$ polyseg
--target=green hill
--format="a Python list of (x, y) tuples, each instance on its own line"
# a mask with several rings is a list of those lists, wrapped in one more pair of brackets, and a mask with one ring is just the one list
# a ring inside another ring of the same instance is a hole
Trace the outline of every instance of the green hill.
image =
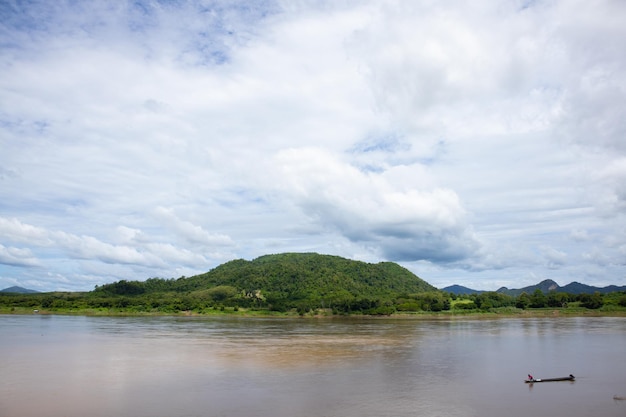
[(438, 290), (406, 269), (394, 263), (384, 262), (373, 264), (327, 255), (312, 253), (285, 253), (273, 255), (265, 255), (251, 261), (237, 260), (226, 263), (204, 274), (189, 278), (178, 284), (187, 290), (226, 285), (248, 292), (260, 291), (276, 298), (285, 298), (296, 299), (307, 298), (319, 299), (338, 296), (370, 297), (389, 297), (404, 293), (407, 294)]
[(333, 256), (314, 253), (285, 253), (262, 256), (251, 261), (239, 259), (227, 262), (206, 273), (191, 277), (168, 280), (153, 278), (143, 282), (121, 281), (96, 288), (95, 294), (117, 296), (140, 296), (147, 297), (151, 294), (183, 294), (196, 305), (198, 300), (228, 305), (268, 307), (279, 310), (298, 308), (308, 309), (341, 306), (351, 311), (356, 303), (362, 305), (359, 310), (377, 307), (398, 297), (427, 292), (440, 291), (406, 269), (394, 263), (384, 262), (373, 264)]

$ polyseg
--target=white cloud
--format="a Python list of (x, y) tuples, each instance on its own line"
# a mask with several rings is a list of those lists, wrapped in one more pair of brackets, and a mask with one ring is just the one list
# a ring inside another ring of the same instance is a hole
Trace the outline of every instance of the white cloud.
[(6, 247), (0, 243), (0, 264), (21, 267), (27, 267), (40, 266), (40, 262), (33, 256), (32, 252), (28, 249), (19, 248), (11, 247)]
[(598, 209), (610, 215), (623, 215), (626, 211), (626, 157), (622, 157), (611, 160), (606, 166), (600, 168), (594, 175), (598, 182), (599, 191), (605, 194), (599, 196), (600, 202)]
[(573, 240), (580, 241), (585, 241), (589, 239), (589, 235), (587, 230), (575, 229), (574, 229), (570, 231), (570, 236)]
[(135, 248), (126, 246), (119, 246), (108, 244), (90, 236), (78, 236), (69, 234), (62, 232), (57, 232), (53, 234), (58, 245), (67, 251), (68, 255), (80, 259), (97, 259), (106, 263), (111, 263), (132, 264), (154, 266), (164, 266), (162, 260), (152, 254), (141, 252)]
[[(138, 230), (123, 226), (118, 227), (117, 232), (126, 243), (119, 245), (104, 242), (92, 236), (76, 235), (60, 231), (50, 231), (30, 225), (22, 223), (15, 219), (8, 220), (0, 217), (0, 229), (13, 241), (29, 243), (35, 251), (47, 254), (45, 258), (60, 256), (54, 253), (61, 250), (65, 256), (75, 260), (94, 260), (109, 264), (133, 265), (151, 268), (169, 269), (171, 265), (179, 265), (195, 268), (206, 268), (209, 264), (208, 259), (201, 254), (185, 249), (178, 248), (171, 244), (158, 242), (143, 234)], [(0, 245), (0, 263), (13, 266), (43, 266), (44, 264), (35, 258), (30, 249), (21, 249)]]
[(212, 246), (228, 246), (233, 245), (232, 239), (228, 236), (221, 234), (209, 233), (200, 226), (187, 221), (184, 221), (177, 217), (172, 210), (167, 209), (163, 207), (157, 207), (155, 211), (156, 216), (164, 222), (167, 227), (172, 229), (176, 234), (193, 244), (200, 244)]
[(9, 218), (0, 217), (0, 234), (6, 240), (19, 243), (28, 243), (40, 246), (48, 246), (52, 243), (46, 230), (32, 225), (22, 223), (18, 219), (14, 218), (9, 219)]
[(146, 245), (150, 252), (156, 256), (161, 260), (165, 261), (171, 264), (180, 264), (184, 266), (199, 268), (197, 267), (201, 266), (209, 267), (209, 261), (202, 255), (187, 249), (180, 249), (171, 244), (157, 243)]
[[(4, 46), (0, 53), (0, 240), (0, 283), (39, 282), (39, 288), (89, 288), (109, 280), (193, 275), (230, 259), (294, 250), (316, 250), (370, 261), (401, 260), (423, 278), (441, 286), (463, 281), (495, 286), (563, 275), (589, 284), (623, 282), (625, 171), (624, 122), (626, 5), (615, 1), (490, 2), (257, 2), (114, 3), (96, 0), (53, 4), (43, 1), (5, 4), (0, 31)], [(47, 278), (32, 275), (36, 262), (52, 272)]]
[(593, 264), (601, 266), (608, 266), (611, 262), (611, 258), (608, 254), (596, 247), (594, 247), (588, 252), (583, 254), (584, 258)]
[(301, 206), (308, 215), (324, 226), (335, 230), (353, 241), (379, 247), (382, 255), (389, 259), (405, 261), (430, 260), (437, 261), (451, 261), (469, 257), (477, 245), (464, 223), (464, 212), (455, 193), (445, 189), (420, 190), (410, 189), (395, 189), (394, 185), (386, 180), (384, 174), (365, 173), (337, 159), (329, 153), (315, 149), (290, 149), (279, 154), (275, 162), (281, 169), (281, 176), (285, 179), (282, 184), (289, 188), (287, 192), (293, 193), (296, 203)]
[(540, 248), (547, 263), (547, 267), (555, 269), (566, 264), (567, 258), (567, 254), (554, 248), (546, 246)]

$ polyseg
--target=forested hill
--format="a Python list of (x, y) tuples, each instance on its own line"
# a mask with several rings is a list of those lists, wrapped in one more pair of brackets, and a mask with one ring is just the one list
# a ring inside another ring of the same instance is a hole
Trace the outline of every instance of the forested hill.
[(153, 278), (143, 282), (131, 282), (123, 281), (98, 287), (94, 292), (115, 295), (136, 295), (154, 293), (173, 292), (193, 294), (199, 296), (205, 295), (212, 299), (221, 298), (243, 297), (267, 303), (292, 305), (298, 301), (305, 301), (313, 305), (321, 305), (348, 300), (363, 299), (376, 300), (391, 299), (403, 294), (413, 294), (427, 292), (440, 292), (437, 289), (406, 269), (394, 263), (384, 262), (373, 264), (333, 256), (314, 253), (283, 253), (285, 254), (265, 255), (251, 261), (235, 260), (225, 263), (206, 273), (191, 277), (168, 280)]
[(225, 285), (229, 285), (248, 292), (259, 290), (272, 294), (280, 298), (308, 298), (349, 295), (359, 297), (384, 297), (438, 290), (406, 269), (392, 262), (384, 262), (373, 264), (333, 256), (314, 253), (286, 253), (273, 255), (265, 255), (251, 261), (237, 260), (226, 263), (204, 274), (188, 278), (180, 283), (186, 290)]

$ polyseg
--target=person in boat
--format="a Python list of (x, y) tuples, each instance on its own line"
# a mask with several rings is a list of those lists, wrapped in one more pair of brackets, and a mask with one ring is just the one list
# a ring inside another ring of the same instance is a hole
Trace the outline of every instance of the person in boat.
[(529, 381), (533, 381), (534, 379), (534, 377), (530, 374), (528, 374), (528, 379)]

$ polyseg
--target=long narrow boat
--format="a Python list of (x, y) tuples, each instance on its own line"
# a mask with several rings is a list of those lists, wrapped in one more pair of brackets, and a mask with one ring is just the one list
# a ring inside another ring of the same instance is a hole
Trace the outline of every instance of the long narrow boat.
[(574, 375), (570, 374), (569, 376), (565, 377), (553, 378), (533, 379), (528, 379), (523, 382), (527, 383), (535, 383), (544, 382), (565, 381), (571, 381), (575, 380), (575, 379)]

